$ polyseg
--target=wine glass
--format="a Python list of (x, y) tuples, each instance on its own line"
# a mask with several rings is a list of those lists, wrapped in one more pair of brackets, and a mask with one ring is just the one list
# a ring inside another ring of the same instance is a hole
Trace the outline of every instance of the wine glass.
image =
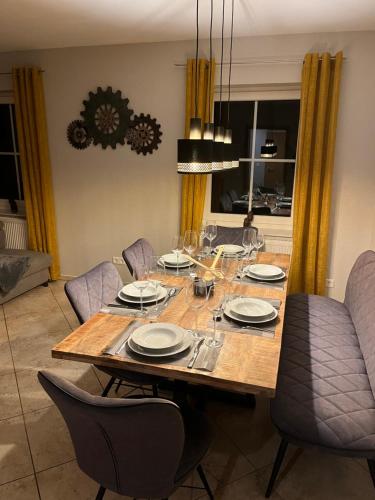
[(234, 279), (236, 272), (238, 268), (238, 257), (236, 256), (234, 257), (222, 256), (220, 260), (221, 260), (221, 264), (220, 268), (225, 280), (229, 281), (230, 282)]
[(210, 244), (210, 256), (212, 252), (212, 241), (216, 238), (217, 234), (217, 227), (216, 222), (212, 221), (206, 224), (206, 238), (209, 240)]
[(242, 245), (245, 249), (245, 258), (249, 261), (252, 250), (255, 248), (256, 238), (256, 231), (252, 228), (245, 228), (243, 231), (243, 236)]
[(204, 241), (207, 237), (206, 231), (207, 225), (205, 222), (203, 222), (200, 229), (199, 234), (199, 245), (200, 251), (198, 257), (200, 258), (204, 258), (207, 254), (206, 250), (205, 252), (206, 247), (204, 243)]
[(264, 232), (263, 234), (262, 230), (258, 229), (258, 231), (256, 235), (255, 245), (258, 251), (263, 247), (264, 243)]
[(178, 235), (174, 237), (172, 243), (172, 252), (176, 255), (177, 267), (177, 273), (175, 274), (179, 275), (179, 260), (183, 250), (184, 246), (184, 241), (182, 236)]
[(147, 265), (144, 263), (137, 265), (137, 270), (133, 270), (133, 276), (134, 280), (133, 285), (139, 290), (140, 294), (140, 308), (141, 314), (143, 314), (145, 310), (144, 311), (143, 300), (143, 292), (149, 285), (149, 283), (147, 279)]
[[(194, 330), (192, 330), (192, 334), (194, 339), (199, 339), (200, 337), (198, 329), (198, 322), (199, 312), (206, 304), (207, 294), (207, 290), (206, 281), (200, 278), (196, 278), (194, 281), (190, 282), (186, 288), (186, 299), (188, 303), (189, 310), (192, 310), (194, 313)], [(200, 293), (195, 293), (197, 289)]]
[(184, 235), (183, 246), (185, 251), (186, 251), (191, 257), (196, 250), (198, 245), (198, 237), (196, 231), (192, 230), (187, 230)]
[(205, 343), (210, 347), (219, 347), (222, 345), (222, 341), (218, 339), (217, 330), (217, 320), (222, 318), (226, 303), (227, 297), (226, 291), (226, 287), (222, 284), (218, 283), (213, 283), (209, 288), (207, 295), (207, 307), (213, 316), (214, 324), (214, 330), (212, 338), (208, 338)]

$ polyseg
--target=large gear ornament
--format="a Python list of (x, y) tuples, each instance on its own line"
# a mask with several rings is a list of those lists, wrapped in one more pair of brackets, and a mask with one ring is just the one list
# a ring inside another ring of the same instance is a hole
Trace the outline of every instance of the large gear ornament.
[(156, 119), (151, 118), (149, 114), (145, 116), (142, 112), (139, 116), (135, 115), (129, 126), (126, 137), (127, 139), (127, 143), (132, 147), (130, 148), (140, 154), (146, 155), (147, 153), (152, 154), (154, 150), (158, 149), (158, 144), (161, 143), (161, 138), (162, 133), (160, 130), (160, 124), (156, 123)]
[(129, 99), (122, 97), (120, 89), (113, 93), (112, 87), (108, 87), (104, 92), (101, 87), (97, 87), (97, 93), (89, 92), (89, 99), (84, 101), (85, 110), (81, 112), (86, 127), (89, 135), (93, 138), (94, 145), (101, 144), (104, 150), (110, 145), (114, 150), (117, 144), (124, 145), (126, 136), (133, 110), (128, 108)]
[(83, 121), (81, 120), (74, 120), (68, 125), (67, 132), (67, 137), (70, 144), (75, 148), (79, 150), (86, 149), (92, 142), (92, 137), (90, 137)]

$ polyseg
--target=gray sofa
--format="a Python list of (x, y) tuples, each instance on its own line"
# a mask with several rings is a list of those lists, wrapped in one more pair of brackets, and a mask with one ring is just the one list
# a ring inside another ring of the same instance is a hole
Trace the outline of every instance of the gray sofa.
[(50, 276), (49, 273), (49, 268), (52, 260), (50, 255), (45, 253), (26, 250), (11, 249), (5, 248), (5, 234), (0, 221), (0, 252), (4, 254), (28, 256), (29, 258), (29, 266), (22, 277), (18, 282), (16, 286), (5, 295), (0, 294), (0, 305), (12, 299), (21, 294), (26, 292), (39, 285), (47, 284)]
[(375, 485), (375, 251), (366, 251), (357, 260), (348, 279), (344, 303), (325, 297), (301, 294), (292, 295), (287, 298), (284, 330), (276, 397), (271, 403), (271, 417), (282, 438), (266, 495), (270, 495), (288, 443), (303, 447), (316, 447), (323, 451), (342, 455), (367, 459), (371, 475)]

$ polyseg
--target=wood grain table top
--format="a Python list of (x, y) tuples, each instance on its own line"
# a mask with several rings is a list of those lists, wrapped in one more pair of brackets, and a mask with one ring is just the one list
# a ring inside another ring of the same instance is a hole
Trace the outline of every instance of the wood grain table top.
[[(230, 286), (229, 293), (239, 294), (246, 296), (280, 299), (279, 321), (276, 327), (274, 338), (267, 338), (239, 332), (225, 332), (225, 339), (214, 372), (208, 372), (174, 365), (156, 364), (102, 354), (103, 350), (114, 341), (114, 340), (134, 317), (130, 317), (101, 313), (96, 314), (69, 335), (52, 349), (52, 357), (57, 358), (78, 361), (150, 374), (231, 391), (259, 394), (272, 398), (275, 393), (279, 362), (284, 317), (287, 281), (283, 290), (270, 287), (262, 287), (234, 282)], [(194, 322), (194, 312), (189, 309), (185, 294), (182, 290), (162, 313), (156, 321), (173, 323), (189, 329)], [(258, 253), (258, 262), (272, 264), (285, 268), (288, 275), (290, 256), (285, 254), (264, 253)], [(198, 329), (212, 333), (212, 329), (208, 326), (211, 314), (205, 308), (199, 312)], [(167, 275), (162, 277), (164, 283), (173, 286), (184, 286), (190, 278)]]

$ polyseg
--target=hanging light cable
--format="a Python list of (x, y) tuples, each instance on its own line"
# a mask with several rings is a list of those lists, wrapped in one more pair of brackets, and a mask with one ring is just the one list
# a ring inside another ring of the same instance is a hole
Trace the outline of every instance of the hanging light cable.
[(228, 92), (227, 115), (227, 127), (225, 133), (225, 137), (224, 142), (232, 145), (230, 146), (231, 152), (231, 167), (234, 168), (239, 167), (239, 149), (237, 145), (232, 143), (232, 130), (230, 124), (230, 115), (231, 93), (231, 87), (232, 65), (233, 42), (234, 24), (234, 0), (232, 0), (231, 23), (230, 45), (229, 60)]
[(223, 168), (224, 137), (224, 128), (222, 125), (222, 84), (223, 62), (224, 40), (224, 32), (225, 10), (225, 0), (222, 0), (222, 15), (221, 38), (221, 47), (220, 70), (220, 77), (219, 112), (219, 124), (215, 126), (214, 131), (214, 142), (213, 155), (212, 170), (222, 170)]
[(210, 19), (209, 42), (209, 71), (208, 86), (209, 90), (208, 111), (208, 122), (204, 124), (204, 131), (203, 138), (206, 140), (214, 140), (214, 124), (212, 123), (211, 108), (211, 99), (212, 77), (213, 77), (212, 72), (212, 36), (213, 14), (213, 0), (211, 0), (211, 12)]

